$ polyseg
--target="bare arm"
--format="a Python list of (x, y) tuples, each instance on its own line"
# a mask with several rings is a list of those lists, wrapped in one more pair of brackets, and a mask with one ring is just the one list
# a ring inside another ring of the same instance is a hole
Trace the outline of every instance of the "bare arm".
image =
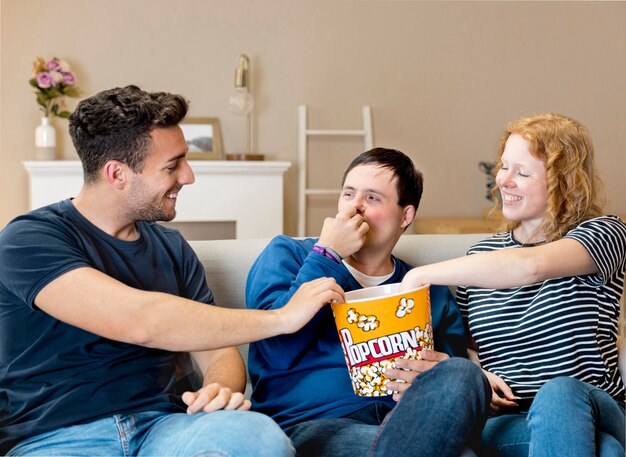
[(410, 271), (403, 280), (402, 287), (408, 289), (422, 284), (465, 285), (498, 289), (516, 287), (558, 277), (591, 274), (598, 273), (597, 267), (582, 244), (573, 239), (564, 238), (547, 244), (535, 247), (506, 249), (470, 255), (416, 268)]
[(303, 284), (289, 302), (282, 309), (269, 311), (228, 309), (204, 304), (165, 293), (144, 291), (132, 288), (92, 268), (80, 268), (71, 271), (52, 281), (40, 291), (34, 303), (45, 312), (59, 320), (93, 333), (113, 340), (174, 351), (195, 352), (227, 347), (282, 334), (295, 332), (311, 319), (320, 308), (332, 300), (343, 302), (343, 292), (333, 279), (322, 278)]

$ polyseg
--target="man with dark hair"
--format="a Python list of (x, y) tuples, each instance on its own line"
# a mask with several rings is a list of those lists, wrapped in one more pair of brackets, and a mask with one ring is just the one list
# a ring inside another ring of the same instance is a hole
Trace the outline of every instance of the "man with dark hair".
[[(459, 308), (447, 287), (431, 286), (430, 293), (434, 333), (435, 351), (421, 351), (424, 359), (416, 364), (420, 371), (412, 371), (400, 361), (392, 377), (407, 383), (389, 383), (396, 392), (392, 397), (359, 397), (354, 394), (330, 307), (321, 309), (311, 321), (295, 334), (278, 336), (251, 344), (248, 365), (253, 388), (252, 408), (272, 416), (292, 439), (299, 456), (397, 456), (408, 455), (435, 456), (458, 456), (473, 437), (479, 437), (488, 411), (491, 390), (479, 367), (466, 359), (466, 340)], [(360, 155), (350, 164), (344, 175), (336, 216), (325, 220), (319, 239), (294, 239), (280, 235), (272, 240), (253, 265), (247, 279), (246, 298), (248, 308), (264, 310), (279, 309), (287, 303), (302, 283), (318, 277), (333, 277), (345, 291), (383, 284), (400, 282), (411, 266), (390, 254), (399, 238), (413, 220), (420, 201), (423, 185), (422, 175), (404, 153), (392, 149), (376, 148)]]
[[(194, 182), (194, 175), (186, 159), (187, 145), (178, 123), (186, 116), (187, 102), (179, 95), (146, 92), (134, 86), (108, 90), (82, 101), (70, 118), (70, 133), (84, 168), (84, 185), (77, 197), (41, 208), (12, 220), (0, 233), (0, 455), (83, 455), (199, 455), (264, 456), (293, 455), (292, 445), (278, 426), (266, 416), (248, 411), (250, 405), (241, 392), (245, 386), (245, 368), (235, 345), (300, 329), (326, 302), (343, 300), (343, 293), (331, 277), (304, 284), (281, 313), (217, 308), (199, 260), (179, 233), (153, 222), (173, 220), (177, 195), (183, 186)], [(178, 352), (190, 352), (205, 376), (202, 388), (177, 395), (174, 389), (176, 379), (175, 360)]]

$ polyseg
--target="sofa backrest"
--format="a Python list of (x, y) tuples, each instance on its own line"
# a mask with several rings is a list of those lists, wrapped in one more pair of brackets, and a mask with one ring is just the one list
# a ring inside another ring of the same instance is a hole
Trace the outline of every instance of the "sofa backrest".
[[(233, 308), (245, 308), (245, 285), (248, 272), (256, 259), (269, 242), (269, 239), (239, 239), (235, 240), (213, 240), (189, 241), (205, 268), (207, 281), (214, 294), (217, 306)], [(486, 234), (408, 234), (401, 237), (393, 252), (398, 257), (415, 266), (424, 265), (465, 255), (471, 245), (486, 237)], [(626, 383), (626, 343), (623, 337), (618, 340), (620, 348), (619, 364), (622, 376)], [(248, 345), (241, 345), (239, 349), (247, 365)], [(250, 395), (250, 387), (249, 383), (245, 394)], [(622, 315), (620, 332), (624, 325), (624, 319)], [(622, 310), (626, 298), (622, 296)]]
[[(269, 239), (239, 239), (237, 240), (212, 240), (190, 241), (191, 245), (205, 268), (208, 285), (213, 291), (217, 305), (232, 308), (245, 308), (245, 284), (248, 272), (254, 261), (269, 242)], [(427, 264), (464, 255), (470, 246), (486, 236), (481, 234), (430, 235), (414, 234), (402, 235), (393, 254), (415, 266)]]

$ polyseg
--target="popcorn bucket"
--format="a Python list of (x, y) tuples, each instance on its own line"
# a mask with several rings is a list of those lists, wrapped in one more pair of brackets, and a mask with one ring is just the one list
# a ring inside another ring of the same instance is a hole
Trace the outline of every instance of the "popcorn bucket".
[(400, 284), (396, 283), (355, 290), (345, 294), (346, 303), (332, 304), (332, 309), (354, 391), (357, 395), (366, 397), (392, 395), (392, 391), (387, 390), (386, 385), (389, 379), (385, 375), (386, 369), (395, 367), (395, 360), (399, 358), (420, 359), (421, 349), (433, 349), (432, 318), (431, 320), (429, 286), (425, 286), (402, 293), (398, 292)]

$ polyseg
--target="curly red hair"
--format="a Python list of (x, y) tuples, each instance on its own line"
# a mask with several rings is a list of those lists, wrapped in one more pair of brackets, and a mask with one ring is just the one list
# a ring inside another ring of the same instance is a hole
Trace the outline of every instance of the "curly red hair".
[[(548, 198), (544, 221), (541, 228), (548, 242), (558, 239), (583, 221), (601, 215), (604, 202), (601, 189), (602, 184), (595, 168), (593, 143), (590, 133), (586, 127), (579, 122), (566, 116), (554, 113), (547, 113), (519, 119), (509, 123), (499, 143), (494, 174), (498, 172), (502, 166), (501, 157), (504, 151), (506, 140), (513, 134), (519, 134), (528, 142), (531, 155), (545, 163)], [(506, 220), (507, 229), (511, 230), (519, 226), (521, 222)], [(493, 189), (494, 201), (499, 202), (499, 190), (497, 186)]]

